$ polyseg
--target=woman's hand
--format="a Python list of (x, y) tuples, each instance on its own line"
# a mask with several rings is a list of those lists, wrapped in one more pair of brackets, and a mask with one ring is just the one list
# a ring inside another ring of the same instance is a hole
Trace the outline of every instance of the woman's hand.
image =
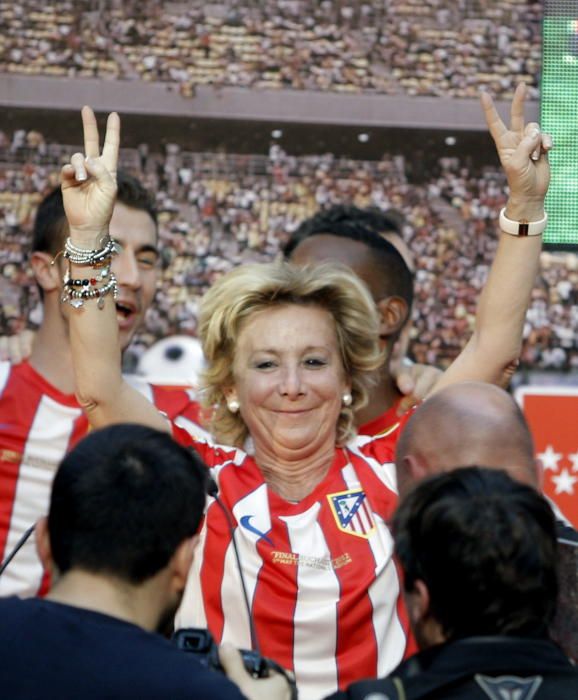
[(552, 148), (552, 140), (549, 135), (541, 133), (539, 125), (533, 121), (525, 125), (524, 114), (524, 105), (526, 89), (524, 84), (519, 84), (516, 89), (511, 106), (510, 128), (508, 129), (500, 117), (490, 96), (482, 92), (481, 101), (488, 127), (493, 139), (510, 188), (510, 195), (506, 214), (513, 219), (523, 217), (530, 221), (542, 219), (543, 213), (543, 204), (550, 180), (550, 170), (546, 153)]
[(120, 121), (117, 113), (113, 112), (108, 117), (104, 147), (100, 154), (98, 129), (94, 112), (90, 107), (84, 106), (81, 113), (83, 125), (85, 154), (75, 153), (61, 171), (62, 190), (64, 207), (69, 224), (71, 239), (83, 247), (96, 247), (100, 238), (108, 232), (108, 225), (111, 218), (117, 192), (116, 177), (120, 136)]

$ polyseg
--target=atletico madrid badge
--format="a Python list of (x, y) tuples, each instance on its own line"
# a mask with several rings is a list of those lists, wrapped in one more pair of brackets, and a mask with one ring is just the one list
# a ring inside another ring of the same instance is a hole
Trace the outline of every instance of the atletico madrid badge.
[(368, 539), (375, 529), (375, 526), (367, 499), (365, 493), (360, 490), (350, 490), (331, 494), (327, 494), (327, 498), (336, 522), (338, 528), (342, 531), (349, 534)]

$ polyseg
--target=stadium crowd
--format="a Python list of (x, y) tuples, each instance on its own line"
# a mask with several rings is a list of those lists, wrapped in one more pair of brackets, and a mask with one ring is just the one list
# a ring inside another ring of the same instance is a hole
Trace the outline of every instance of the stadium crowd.
[(0, 4), (0, 72), (36, 75), (144, 80), (165, 83), (191, 97), (196, 86), (204, 84), (265, 89), (329, 90), (347, 93), (374, 92), (396, 95), (428, 95), (450, 97), (476, 97), (482, 84), (500, 98), (511, 97), (516, 81), (525, 80), (534, 99), (538, 96), (542, 4), (531, 0), (463, 0), (453, 3), (441, 3), (437, 0), (395, 0), (378, 2), (323, 0), (269, 0), (257, 3), (242, 3), (231, 0), (208, 4), (196, 1), (187, 3), (123, 2), (92, 0), (74, 3), (60, 0), (42, 7), (30, 0)]
[[(154, 309), (148, 312), (146, 329), (139, 334), (128, 356), (129, 365), (158, 338), (177, 333), (196, 335), (197, 308), (201, 296), (217, 277), (241, 263), (275, 258), (289, 235), (301, 221), (321, 208), (344, 202), (402, 211), (406, 221), (404, 235), (416, 258), (414, 325), (411, 352), (416, 361), (445, 367), (458, 354), (473, 325), (475, 301), (484, 282), (495, 246), (496, 213), (504, 203), (504, 182), (501, 174), (489, 170), (470, 172), (458, 159), (442, 158), (427, 185), (409, 184), (402, 156), (367, 162), (339, 159), (329, 155), (293, 157), (273, 145), (268, 156), (183, 153), (176, 144), (167, 144), (164, 153), (127, 149), (122, 152), (123, 167), (138, 176), (155, 195), (159, 214), (163, 271)], [(40, 133), (0, 135), (0, 206), (2, 290), (1, 331), (8, 334), (38, 324), (40, 311), (36, 289), (28, 266), (23, 264), (37, 203), (58, 181), (59, 164), (75, 150), (73, 146), (46, 145)], [(576, 256), (544, 253), (541, 273), (527, 317), (522, 364), (534, 368), (565, 370), (578, 367), (578, 273)]]
[[(324, 700), (364, 698), (575, 698), (578, 690), (576, 603), (576, 531), (541, 493), (542, 475), (530, 429), (517, 404), (500, 386), (518, 357), (528, 303), (532, 301), (526, 335), (536, 344), (553, 340), (540, 335), (549, 286), (555, 286), (555, 306), (572, 299), (572, 267), (555, 279), (553, 257), (546, 259), (544, 278), (534, 290), (541, 249), (552, 138), (523, 120), (524, 85), (513, 96), (510, 127), (505, 127), (489, 94), (480, 99), (503, 172), (466, 168), (459, 158), (442, 158), (423, 186), (412, 181), (402, 156), (387, 155), (379, 162), (340, 160), (328, 155), (295, 159), (274, 145), (268, 157), (186, 153), (173, 143), (157, 154), (145, 145), (119, 154), (120, 120), (111, 113), (101, 153), (96, 118), (89, 106), (82, 109), (85, 152), (45, 142), (37, 132), (5, 135), (0, 153), (5, 268), (32, 267), (45, 313), (28, 361), (1, 364), (0, 569), (9, 597), (0, 596), (1, 685), (13, 700), (46, 697), (220, 697), (233, 700)], [(202, 392), (153, 385), (122, 375), (120, 357), (154, 298), (157, 258), (162, 257), (161, 311), (148, 323), (165, 334), (184, 304), (197, 302), (189, 287), (209, 287), (198, 309), (198, 327), (207, 365)], [(349, 225), (346, 217), (377, 217), (370, 205), (389, 210), (416, 259), (416, 338), (453, 358), (470, 325), (474, 336), (444, 373), (435, 370), (434, 395), (407, 410), (390, 365), (412, 306), (413, 279), (403, 253), (381, 234), (388, 226)], [(340, 202), (366, 208), (344, 216), (297, 226), (305, 214)], [(173, 631), (208, 661), (204, 667), (163, 638)], [(21, 245), (37, 208), (29, 266)], [(243, 265), (277, 256), (294, 228), (284, 263)], [(209, 632), (220, 646), (205, 655), (197, 642)], [(158, 207), (127, 171), (132, 170), (154, 193)], [(345, 266), (317, 264), (344, 253)], [(61, 186), (45, 195), (61, 164)], [(206, 264), (196, 277), (186, 263)]]

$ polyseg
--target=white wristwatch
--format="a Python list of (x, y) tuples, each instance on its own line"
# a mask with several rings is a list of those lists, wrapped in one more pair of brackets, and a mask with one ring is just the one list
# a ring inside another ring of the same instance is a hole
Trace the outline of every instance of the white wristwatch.
[(520, 237), (541, 235), (544, 231), (547, 225), (548, 217), (546, 211), (542, 220), (531, 222), (526, 220), (514, 221), (505, 216), (505, 207), (500, 211), (499, 218), (499, 225), (502, 232), (515, 236), (520, 236)]

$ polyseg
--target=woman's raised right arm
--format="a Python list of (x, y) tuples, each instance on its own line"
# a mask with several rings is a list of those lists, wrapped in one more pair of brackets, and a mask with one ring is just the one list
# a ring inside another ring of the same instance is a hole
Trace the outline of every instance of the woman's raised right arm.
[[(115, 280), (110, 268), (111, 256), (106, 254), (106, 246), (111, 247), (108, 228), (116, 198), (116, 176), (120, 136), (120, 120), (116, 113), (109, 114), (104, 145), (100, 153), (97, 123), (92, 109), (84, 106), (82, 113), (85, 153), (76, 153), (62, 169), (62, 190), (64, 206), (69, 226), (69, 238), (64, 261), (63, 312), (68, 320), (77, 396), (93, 427), (102, 427), (111, 423), (128, 422), (144, 424), (162, 430), (169, 430), (169, 425), (154, 406), (124, 381), (121, 372), (121, 352), (114, 294)], [(94, 251), (104, 250), (100, 255)]]

